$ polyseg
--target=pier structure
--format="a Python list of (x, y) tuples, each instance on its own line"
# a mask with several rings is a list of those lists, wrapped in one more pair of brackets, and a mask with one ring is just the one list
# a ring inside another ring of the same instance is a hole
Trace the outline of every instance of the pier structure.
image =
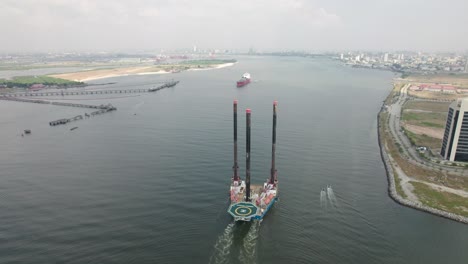
[[(52, 102), (43, 100), (35, 99), (34, 100), (28, 99), (9, 97), (0, 96), (0, 100), (11, 101), (31, 103), (44, 104), (56, 105), (60, 106), (75, 107), (91, 109), (97, 109), (89, 114), (85, 113), (85, 117), (89, 117), (109, 112), (117, 110), (117, 108), (110, 104), (104, 105), (105, 104), (97, 105), (93, 105), (73, 103), (63, 102)], [(55, 126), (59, 125), (66, 124), (73, 121), (82, 120), (84, 115), (78, 115), (71, 118), (64, 118), (56, 120), (50, 121), (49, 124), (51, 126)]]
[(84, 95), (88, 95), (111, 94), (129, 94), (142, 93), (155, 92), (167, 88), (173, 87), (179, 83), (179, 81), (171, 81), (164, 84), (160, 86), (148, 89), (112, 89), (94, 90), (70, 91), (63, 91), (65, 90), (57, 91), (39, 91), (31, 92), (11, 93), (7, 93), (0, 97), (7, 97), (11, 98), (20, 97), (33, 97), (56, 96), (65, 96)]
[(97, 109), (106, 109), (110, 106), (108, 105), (92, 105), (75, 103), (63, 102), (52, 102), (43, 100), (35, 99), (27, 99), (10, 97), (0, 96), (0, 100), (11, 101), (42, 104), (48, 104), (61, 106), (76, 107), (84, 108)]
[(79, 91), (40, 91), (34, 92), (16, 93), (12, 93), (4, 94), (3, 97), (33, 97), (56, 96), (64, 96), (83, 95), (87, 95), (110, 94), (122, 94), (141, 93), (145, 93), (149, 92), (149, 89), (123, 89), (119, 90), (95, 90), (85, 91), (87, 90)]
[[(136, 89), (114, 90), (85, 91), (70, 91), (50, 92), (17, 93), (9, 93), (0, 96), (0, 100), (21, 102), (41, 104), (46, 104), (71, 107), (76, 107), (92, 109), (97, 109), (89, 114), (85, 113), (84, 115), (86, 118), (97, 115), (117, 110), (118, 109), (110, 104), (104, 105), (93, 105), (65, 102), (53, 102), (34, 98), (28, 99), (22, 98), (20, 97), (53, 96), (78, 95), (108, 94), (135, 93), (140, 93), (155, 92), (166, 88), (173, 87), (179, 83), (179, 81), (169, 81), (160, 86), (148, 89)], [(83, 119), (83, 115), (78, 115), (71, 118), (64, 118), (48, 122), (50, 126), (56, 126)]]

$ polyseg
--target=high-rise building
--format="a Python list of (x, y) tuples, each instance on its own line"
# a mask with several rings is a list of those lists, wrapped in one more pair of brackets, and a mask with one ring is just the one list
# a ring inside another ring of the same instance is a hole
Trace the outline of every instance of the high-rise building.
[(445, 130), (442, 145), (441, 154), (443, 158), (452, 161), (468, 161), (468, 99), (459, 99), (451, 104), (449, 108)]
[(387, 62), (388, 60), (388, 53), (385, 53), (384, 56), (384, 62)]

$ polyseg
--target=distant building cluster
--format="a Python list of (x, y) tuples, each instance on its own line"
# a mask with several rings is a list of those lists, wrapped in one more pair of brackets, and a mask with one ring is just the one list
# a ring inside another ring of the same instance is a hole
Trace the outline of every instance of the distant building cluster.
[(218, 56), (229, 55), (239, 52), (231, 49), (203, 49), (194, 45), (193, 47), (182, 49), (167, 50), (161, 49), (156, 49), (151, 51), (131, 52), (126, 53), (122, 52), (59, 52), (55, 53), (51, 52), (35, 53), (16, 53), (0, 54), (0, 62), (5, 66), (23, 64), (30, 64), (36, 67), (46, 66), (52, 64), (59, 67), (62, 62), (64, 66), (69, 66), (70, 62), (82, 63), (99, 65), (101, 63), (115, 63), (128, 64), (151, 63), (170, 63), (190, 59), (196, 59), (196, 60), (213, 58)]
[(467, 72), (468, 60), (466, 56), (454, 54), (435, 54), (413, 53), (409, 52), (403, 53), (382, 53), (348, 52), (339, 54), (340, 60), (355, 67), (387, 69), (404, 72), (416, 72), (430, 74), (428, 73), (449, 72), (458, 73)]

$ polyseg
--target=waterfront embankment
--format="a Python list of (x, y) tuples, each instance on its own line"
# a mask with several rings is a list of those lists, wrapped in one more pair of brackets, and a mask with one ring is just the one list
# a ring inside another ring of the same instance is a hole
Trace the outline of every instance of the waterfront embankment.
[[(440, 200), (428, 202), (428, 194), (421, 195), (421, 189), (415, 190), (417, 186), (424, 186), (428, 188), (439, 197), (449, 196), (454, 197), (453, 192), (459, 192), (467, 193), (462, 189), (456, 189), (452, 187), (448, 187), (443, 183), (438, 183), (439, 188), (430, 188), (435, 185), (429, 178), (430, 174), (435, 174), (446, 175), (438, 168), (428, 169), (427, 167), (421, 168), (411, 152), (411, 146), (405, 144), (406, 140), (401, 139), (406, 136), (398, 131), (402, 130), (399, 126), (399, 115), (401, 108), (407, 98), (406, 93), (407, 85), (400, 90), (392, 92), (384, 103), (377, 117), (378, 123), (378, 140), (382, 160), (384, 164), (388, 180), (388, 193), (390, 197), (398, 203), (415, 209), (464, 223), (468, 223), (468, 217), (456, 213), (463, 212), (463, 204), (457, 204), (456, 210), (446, 205), (449, 203)], [(417, 174), (422, 172), (428, 179), (421, 179)], [(443, 191), (438, 189), (452, 190), (452, 194)], [(447, 177), (458, 177), (447, 173)], [(440, 207), (436, 209), (428, 204)], [(440, 210), (440, 208), (449, 210)]]

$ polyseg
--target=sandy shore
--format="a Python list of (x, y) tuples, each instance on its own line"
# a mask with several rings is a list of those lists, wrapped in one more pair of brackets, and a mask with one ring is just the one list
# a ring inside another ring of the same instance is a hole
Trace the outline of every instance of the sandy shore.
[(157, 68), (150, 66), (145, 67), (134, 67), (124, 68), (106, 69), (102, 69), (85, 71), (59, 74), (51, 75), (53, 77), (69, 80), (83, 82), (100, 79), (115, 77), (131, 75), (146, 74), (161, 74), (168, 73)]
[[(115, 74), (111, 74), (99, 76), (93, 76), (83, 79), (78, 80), (78, 81), (83, 82), (91, 81), (93, 80), (104, 79), (108, 78), (125, 76), (136, 75), (145, 75), (164, 74), (168, 74), (171, 72), (162, 71), (158, 71), (156, 72), (150, 72), (132, 73), (127, 73)], [(59, 76), (58, 78), (60, 78)]]
[[(126, 68), (104, 69), (86, 71), (60, 74), (50, 75), (53, 77), (80, 82), (84, 82), (101, 79), (108, 78), (124, 76), (137, 75), (167, 74), (172, 73), (171, 71), (162, 70), (160, 66), (146, 66), (144, 67), (132, 67)], [(208, 70), (219, 69), (232, 66), (236, 63), (226, 63), (210, 66), (205, 67), (207, 68), (193, 68), (187, 70), (189, 71), (193, 71)], [(178, 67), (194, 67), (194, 65), (174, 65), (175, 70), (179, 70)]]
[(444, 133), (444, 129), (419, 126), (408, 124), (404, 124), (404, 127), (410, 131), (411, 132), (420, 135), (427, 135), (427, 136), (439, 139), (443, 139)]

